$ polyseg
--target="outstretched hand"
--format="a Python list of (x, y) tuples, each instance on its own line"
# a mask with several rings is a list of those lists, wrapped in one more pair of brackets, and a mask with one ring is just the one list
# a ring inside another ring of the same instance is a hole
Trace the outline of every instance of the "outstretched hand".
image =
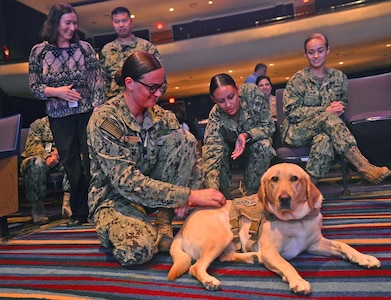
[(235, 143), (235, 148), (231, 156), (232, 159), (235, 160), (242, 155), (246, 147), (246, 143), (247, 135), (246, 133), (241, 133), (243, 134), (239, 134)]

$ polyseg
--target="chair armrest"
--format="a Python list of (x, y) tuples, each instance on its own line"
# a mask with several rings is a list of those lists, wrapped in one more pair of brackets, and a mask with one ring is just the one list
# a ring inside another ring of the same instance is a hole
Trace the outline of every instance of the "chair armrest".
[(391, 110), (385, 110), (381, 111), (375, 111), (356, 114), (347, 119), (346, 122), (349, 125), (355, 123), (365, 122), (370, 121), (384, 120), (391, 119)]

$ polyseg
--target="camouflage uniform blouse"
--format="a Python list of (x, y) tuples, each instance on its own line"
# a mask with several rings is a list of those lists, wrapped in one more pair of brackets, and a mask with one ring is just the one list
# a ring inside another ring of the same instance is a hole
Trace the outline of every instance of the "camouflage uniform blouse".
[[(88, 112), (95, 107), (100, 105), (105, 102), (104, 87), (104, 83), (99, 64), (94, 50), (88, 42), (80, 41), (71, 45), (67, 48), (60, 48), (47, 42), (43, 42), (34, 46), (31, 50), (29, 60), (29, 85), (33, 96), (41, 100), (46, 100), (46, 110), (48, 117), (57, 118)], [(47, 98), (44, 91), (46, 87), (58, 87), (72, 85), (81, 95), (81, 99), (77, 107), (69, 107), (69, 102), (55, 97)]]
[(230, 135), (232, 135), (232, 140), (228, 142), (234, 142), (240, 133), (250, 133), (253, 141), (258, 141), (264, 139), (270, 139), (275, 130), (274, 122), (271, 116), (269, 103), (265, 95), (255, 84), (249, 83), (241, 86), (240, 96), (240, 109), (239, 122), (237, 123), (234, 121), (223, 111), (216, 105), (213, 106), (209, 114), (208, 123), (206, 127), (204, 138), (204, 145), (202, 149), (202, 154), (205, 171), (205, 183), (206, 187), (211, 187), (219, 189), (219, 178), (224, 152), (224, 144), (227, 143)]
[(330, 68), (326, 68), (323, 80), (321, 80), (312, 75), (311, 68), (307, 67), (296, 73), (288, 82), (284, 91), (283, 102), (286, 118), (281, 127), (283, 141), (291, 145), (298, 146), (297, 141), (300, 146), (302, 134), (300, 132), (308, 129), (309, 124), (312, 124), (311, 118), (326, 110), (327, 107), (334, 101), (340, 101), (346, 107), (348, 102), (347, 95), (347, 78), (344, 73), (336, 69)]
[(118, 86), (115, 80), (115, 75), (117, 71), (121, 69), (125, 61), (131, 53), (142, 50), (148, 52), (152, 54), (162, 63), (162, 60), (156, 46), (150, 42), (144, 39), (134, 36), (132, 40), (128, 45), (121, 45), (117, 39), (113, 41), (108, 43), (102, 48), (101, 53), (101, 58), (100, 62), (105, 83), (105, 92), (107, 100), (108, 100), (119, 94), (123, 89), (119, 86)]
[(55, 144), (49, 122), (48, 117), (44, 117), (36, 120), (30, 124), (30, 127), (26, 143), (26, 147), (25, 151), (20, 155), (24, 158), (34, 156), (41, 156), (44, 160), (50, 156), (55, 149)]
[(87, 129), (91, 163), (91, 172), (92, 178), (90, 186), (89, 198), (90, 220), (93, 220), (93, 216), (100, 207), (109, 207), (114, 205), (116, 199), (128, 199), (130, 202), (149, 207), (181, 207), (185, 205), (190, 194), (190, 188), (174, 185), (167, 182), (152, 179), (148, 175), (157, 161), (159, 146), (161, 146), (168, 134), (179, 128), (179, 124), (174, 114), (156, 105), (144, 112), (144, 119), (142, 127), (128, 110), (122, 91), (118, 96), (108, 101), (92, 114)]

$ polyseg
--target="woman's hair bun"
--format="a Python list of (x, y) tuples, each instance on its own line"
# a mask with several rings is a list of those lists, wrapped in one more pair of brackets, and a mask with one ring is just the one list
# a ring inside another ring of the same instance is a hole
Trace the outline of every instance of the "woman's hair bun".
[(122, 69), (120, 69), (116, 71), (115, 75), (115, 79), (116, 83), (120, 86), (124, 86), (124, 79), (122, 77)]

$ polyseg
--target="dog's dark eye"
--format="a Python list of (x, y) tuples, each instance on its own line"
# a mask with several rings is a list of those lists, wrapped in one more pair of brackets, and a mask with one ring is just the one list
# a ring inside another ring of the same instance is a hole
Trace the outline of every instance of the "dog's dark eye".
[(277, 176), (273, 176), (272, 178), (271, 176), (271, 181), (273, 182), (277, 182), (278, 181), (278, 177)]
[(298, 181), (298, 177), (296, 176), (292, 176), (291, 179), (292, 182)]

